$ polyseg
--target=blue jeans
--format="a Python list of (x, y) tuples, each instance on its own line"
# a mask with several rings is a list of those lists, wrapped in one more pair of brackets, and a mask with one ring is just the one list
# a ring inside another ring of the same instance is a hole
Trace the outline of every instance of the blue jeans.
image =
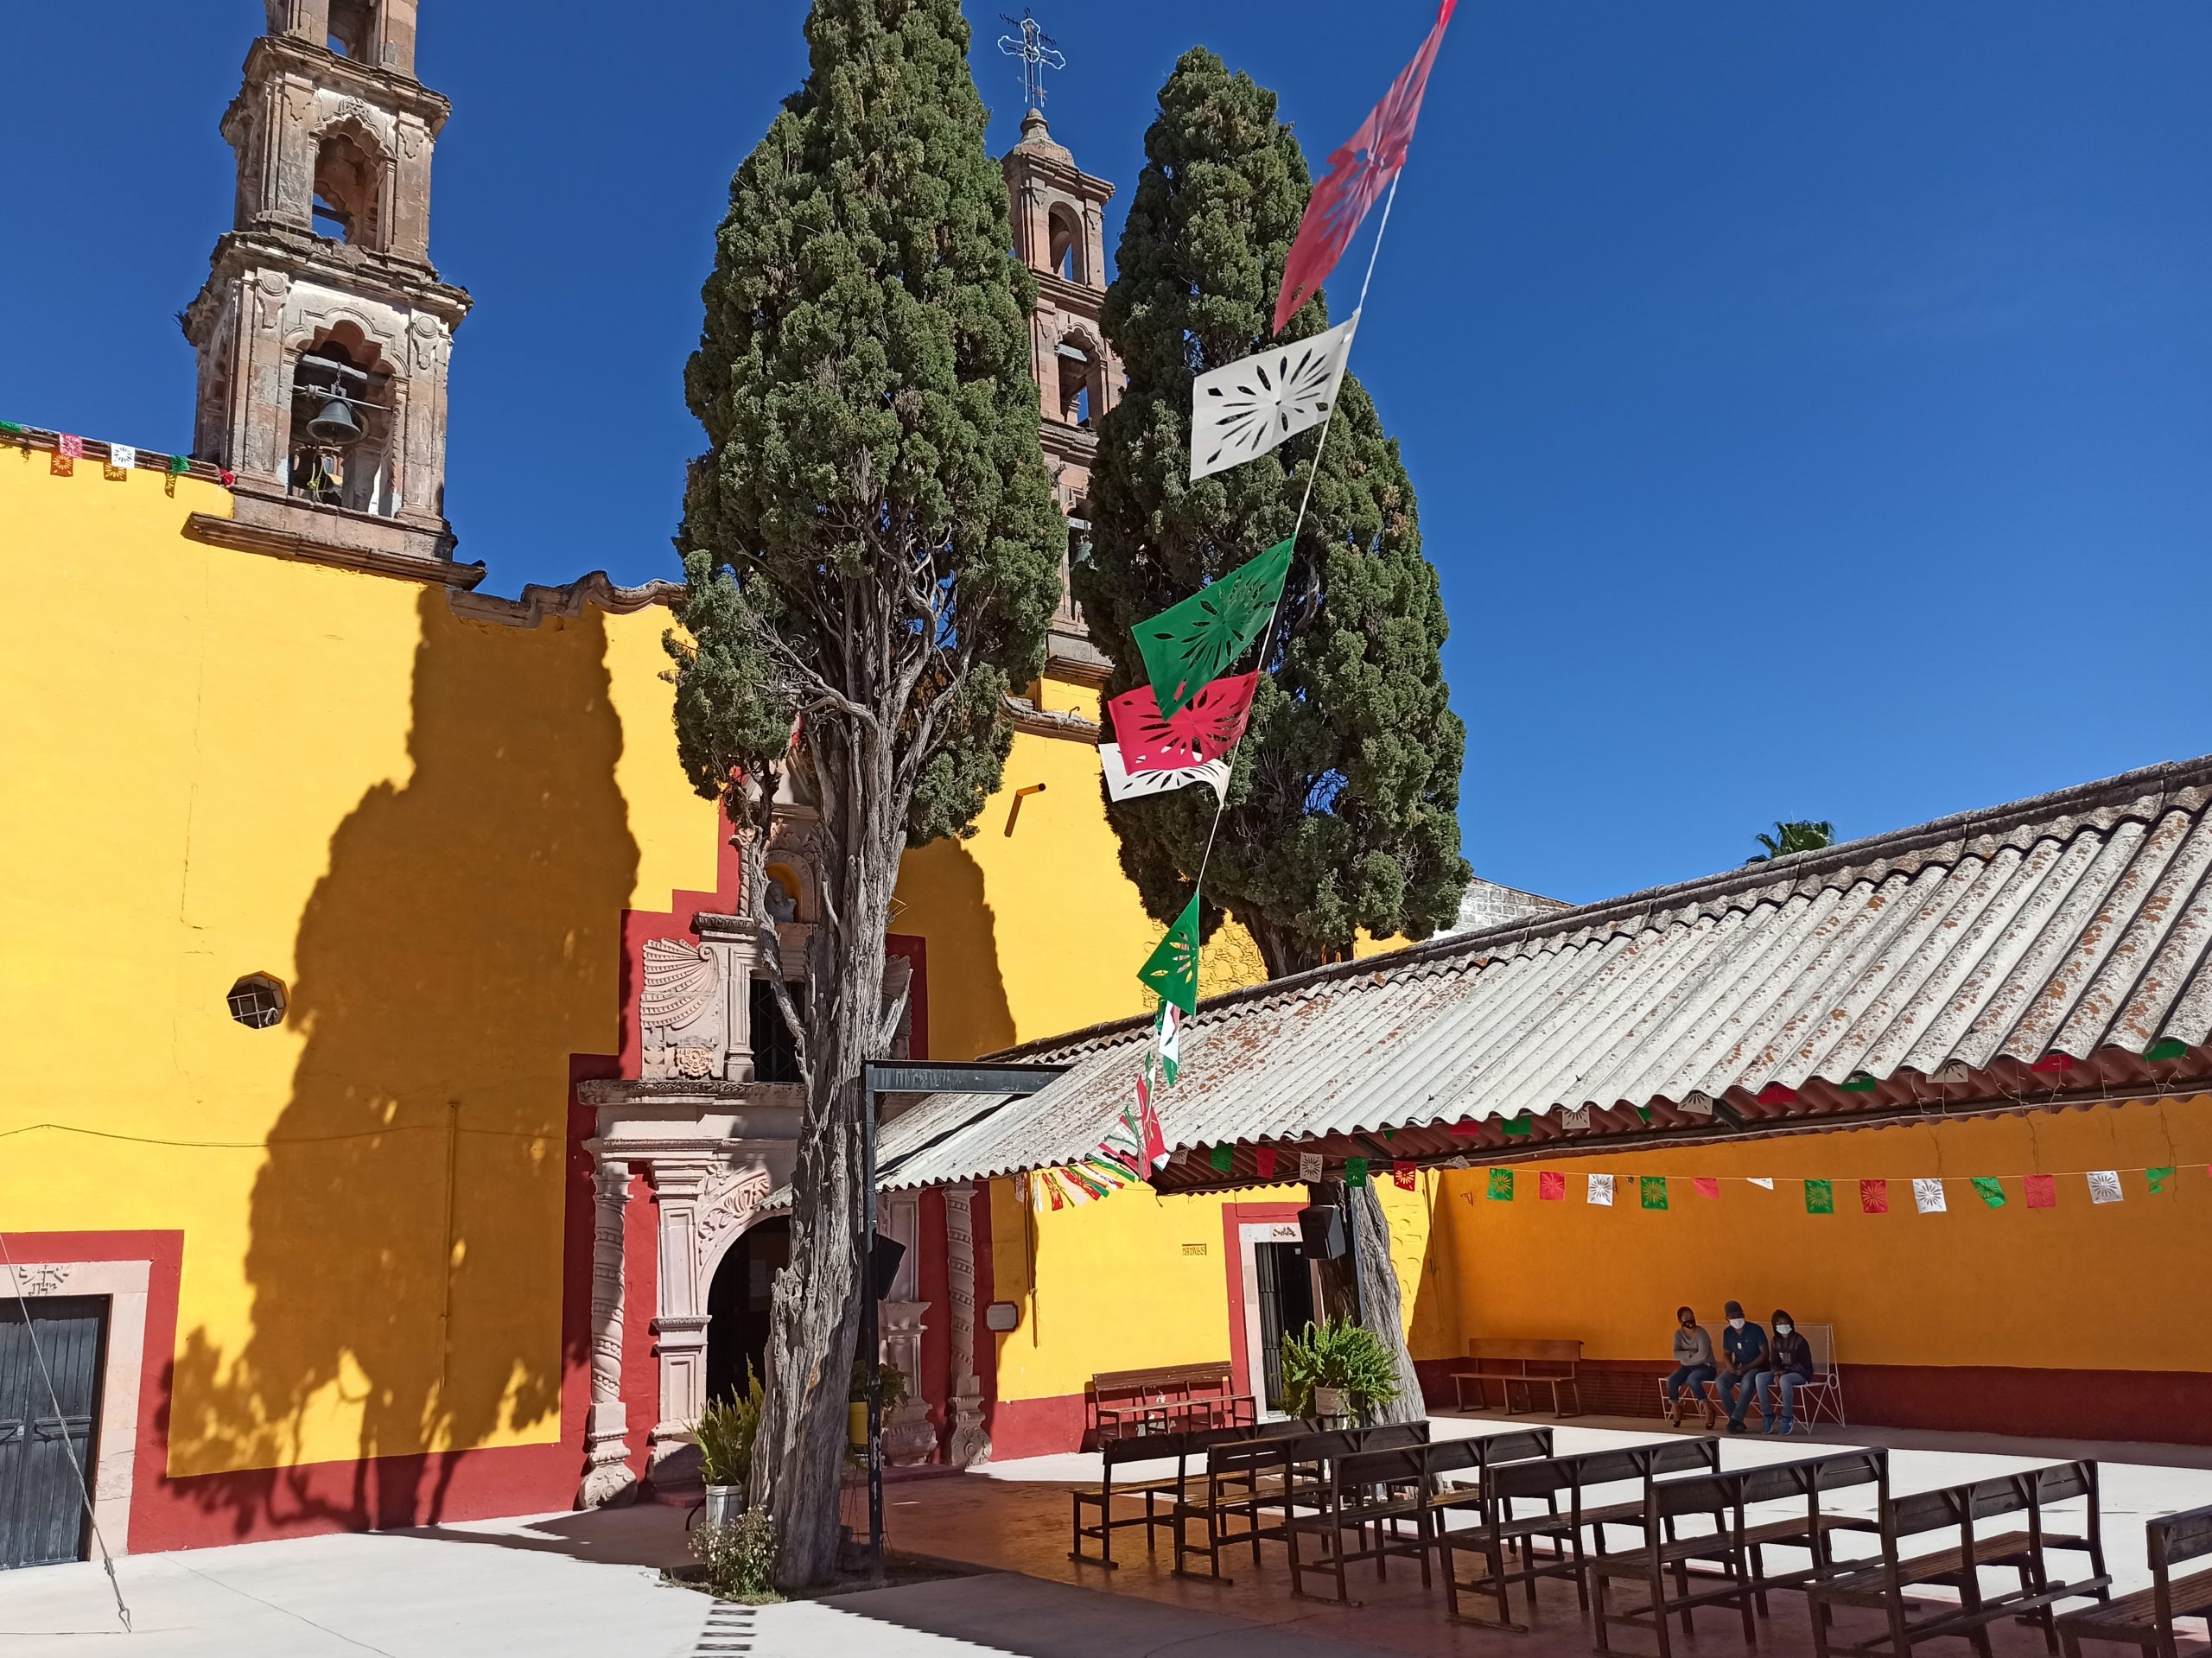
[[(1807, 1380), (1794, 1372), (1777, 1373), (1762, 1370), (1753, 1377), (1753, 1388), (1759, 1400), (1761, 1413), (1765, 1420), (1766, 1431), (1789, 1432), (1794, 1426), (1794, 1394)], [(1778, 1425), (1775, 1409), (1770, 1399), (1767, 1387), (1770, 1378), (1778, 1388), (1780, 1394), (1780, 1413)]]
[(1678, 1366), (1662, 1382), (1662, 1394), (1669, 1407), (1675, 1403), (1680, 1391), (1687, 1388), (1693, 1402), (1700, 1400), (1703, 1385), (1713, 1380), (1716, 1373), (1715, 1366), (1709, 1364)]
[(1738, 1371), (1720, 1375), (1717, 1382), (1717, 1390), (1721, 1405), (1731, 1420), (1740, 1425), (1748, 1408), (1759, 1390), (1754, 1384), (1763, 1373)]

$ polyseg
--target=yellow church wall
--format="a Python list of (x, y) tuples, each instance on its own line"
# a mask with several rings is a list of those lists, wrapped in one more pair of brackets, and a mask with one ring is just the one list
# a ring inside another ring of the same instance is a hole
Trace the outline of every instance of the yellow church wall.
[[(715, 883), (713, 821), (675, 767), (658, 639), (665, 613), (554, 619), (529, 629), (456, 619), (442, 590), (209, 547), (181, 533), (189, 512), (228, 515), (228, 492), (188, 478), (49, 476), (44, 456), (0, 455), (0, 506), (18, 626), (4, 665), (12, 810), (0, 815), (0, 858), (11, 871), (0, 936), (0, 1011), (12, 1060), (0, 1093), (0, 1208), (12, 1233), (170, 1230), (184, 1233), (168, 1471), (181, 1476), (451, 1448), (550, 1442), (558, 1436), (568, 1056), (615, 1051), (620, 911)], [(289, 988), (284, 1024), (251, 1032), (227, 1017), (224, 993), (256, 970)], [(149, 1355), (149, 1386), (170, 1356)]]
[[(1675, 1307), (1688, 1303), (1716, 1328), (1723, 1301), (1737, 1299), (1762, 1322), (1778, 1305), (1807, 1324), (1834, 1324), (1840, 1361), (1859, 1366), (2023, 1368), (2146, 1372), (2212, 1372), (2212, 1326), (2192, 1312), (2212, 1296), (2211, 1099), (2191, 1099), (1809, 1134), (1763, 1141), (1519, 1166), (1514, 1202), (1488, 1200), (1483, 1170), (1446, 1174), (1448, 1238), (1465, 1336), (1579, 1337), (1593, 1361), (1658, 1361), (1666, 1354)], [(2152, 1196), (2141, 1173), (2124, 1173), (2124, 1202), (2093, 1206), (2082, 1171), (2182, 1166), (2165, 1195)], [(1946, 1176), (1946, 1213), (1916, 1214), (1910, 1178)], [(2057, 1173), (2056, 1207), (2031, 1211), (2017, 1176)], [(1585, 1176), (1592, 1170), (1623, 1177), (1611, 1210), (1585, 1202)], [(1834, 1181), (1835, 1214), (1808, 1214), (1801, 1182), (1808, 1178)], [(1670, 1176), (1667, 1210), (1641, 1209), (1635, 1177)], [(1973, 1175), (2005, 1176), (2006, 1207), (1988, 1210), (1967, 1183)], [(1889, 1179), (1889, 1213), (1860, 1213), (1859, 1179)], [(1537, 1172), (1549, 1167), (1567, 1174), (1565, 1201), (1536, 1199)], [(1721, 1177), (1718, 1200), (1694, 1195), (1694, 1176)], [(1773, 1191), (1748, 1185), (1746, 1177), (1774, 1178)]]

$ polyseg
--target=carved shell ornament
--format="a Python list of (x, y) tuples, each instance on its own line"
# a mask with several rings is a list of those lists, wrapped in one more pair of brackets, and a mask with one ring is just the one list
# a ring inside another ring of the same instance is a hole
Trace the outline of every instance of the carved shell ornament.
[(690, 1025), (708, 1010), (719, 987), (719, 976), (709, 950), (691, 947), (676, 939), (646, 940), (642, 955), (643, 982), (640, 1002), (641, 1022), (651, 1028), (676, 1029)]

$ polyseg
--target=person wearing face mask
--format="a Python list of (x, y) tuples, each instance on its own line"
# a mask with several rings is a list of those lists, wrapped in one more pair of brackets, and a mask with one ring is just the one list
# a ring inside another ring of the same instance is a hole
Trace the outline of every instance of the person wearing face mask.
[[(1794, 1424), (1794, 1395), (1798, 1388), (1813, 1378), (1813, 1357), (1808, 1342), (1796, 1329), (1789, 1313), (1778, 1308), (1773, 1314), (1773, 1333), (1767, 1368), (1753, 1379), (1764, 1422), (1764, 1432), (1791, 1432)], [(1780, 1395), (1779, 1421), (1766, 1387), (1770, 1378)]]
[(1752, 1398), (1753, 1378), (1765, 1365), (1769, 1344), (1766, 1332), (1757, 1322), (1748, 1320), (1739, 1302), (1729, 1301), (1725, 1308), (1727, 1328), (1723, 1331), (1721, 1369), (1717, 1382), (1717, 1394), (1728, 1418), (1729, 1432), (1738, 1433), (1745, 1432), (1744, 1417)]
[(1675, 1368), (1662, 1382), (1662, 1393), (1670, 1424), (1680, 1426), (1683, 1391), (1687, 1390), (1692, 1402), (1703, 1406), (1703, 1387), (1715, 1377), (1714, 1350), (1709, 1335), (1698, 1323), (1692, 1307), (1683, 1306), (1677, 1308), (1677, 1325), (1673, 1337), (1673, 1354)]

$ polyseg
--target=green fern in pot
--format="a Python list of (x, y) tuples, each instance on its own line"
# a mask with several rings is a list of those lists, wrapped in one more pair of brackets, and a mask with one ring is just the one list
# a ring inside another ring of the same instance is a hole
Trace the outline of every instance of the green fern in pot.
[(1309, 1322), (1302, 1333), (1284, 1336), (1281, 1351), (1281, 1374), (1286, 1410), (1298, 1416), (1361, 1417), (1397, 1397), (1400, 1387), (1389, 1353), (1372, 1332), (1354, 1321), (1323, 1319), (1318, 1325)]

